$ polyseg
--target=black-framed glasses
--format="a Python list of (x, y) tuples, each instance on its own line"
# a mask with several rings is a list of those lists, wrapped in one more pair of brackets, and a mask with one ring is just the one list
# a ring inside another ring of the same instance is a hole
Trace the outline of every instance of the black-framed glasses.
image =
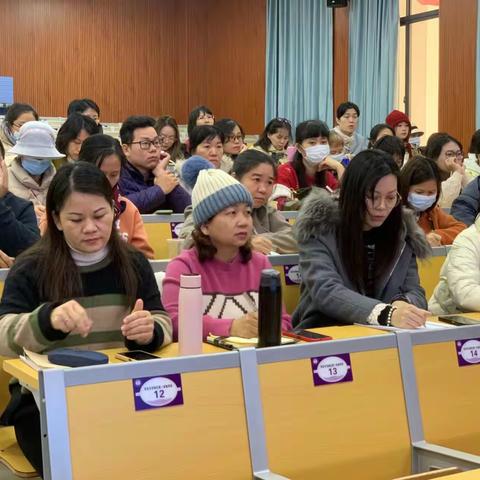
[(156, 148), (160, 148), (161, 146), (161, 141), (159, 137), (158, 137), (153, 140), (142, 140), (130, 143), (131, 145), (136, 144), (138, 144), (142, 150), (148, 150), (150, 149), (152, 145)]
[(375, 194), (366, 197), (372, 205), (374, 209), (378, 209), (382, 207), (382, 203), (388, 209), (392, 209), (399, 205), (402, 199), (400, 194), (397, 192), (393, 195), (389, 195), (384, 197), (380, 195)]

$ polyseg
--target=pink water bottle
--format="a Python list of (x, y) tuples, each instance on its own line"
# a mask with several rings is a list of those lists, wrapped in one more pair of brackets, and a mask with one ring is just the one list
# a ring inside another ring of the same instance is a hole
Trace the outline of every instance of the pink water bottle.
[(194, 355), (202, 353), (203, 327), (203, 300), (201, 286), (201, 276), (197, 274), (190, 274), (184, 275), (182, 274), (180, 278), (178, 328), (179, 355)]

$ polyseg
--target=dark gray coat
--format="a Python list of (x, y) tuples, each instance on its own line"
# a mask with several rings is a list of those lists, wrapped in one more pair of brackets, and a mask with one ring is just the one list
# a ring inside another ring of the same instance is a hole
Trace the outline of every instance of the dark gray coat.
[(390, 271), (376, 283), (374, 299), (358, 293), (348, 277), (341, 259), (336, 235), (336, 231), (339, 221), (339, 210), (337, 201), (324, 191), (312, 192), (299, 214), (295, 227), (299, 247), (302, 282), (300, 299), (292, 319), (293, 325), (308, 328), (336, 324), (367, 323), (368, 316), (378, 303), (390, 303), (396, 299), (403, 298), (422, 309), (427, 307), (424, 289), (420, 286), (416, 258), (426, 258), (431, 251), (423, 231), (418, 227), (412, 211), (404, 210), (404, 225), (400, 249)]

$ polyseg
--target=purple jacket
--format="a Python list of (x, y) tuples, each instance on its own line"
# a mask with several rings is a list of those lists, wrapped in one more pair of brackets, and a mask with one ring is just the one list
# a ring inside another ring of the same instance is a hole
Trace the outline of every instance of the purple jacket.
[(175, 187), (169, 194), (165, 194), (161, 188), (154, 184), (154, 177), (152, 173), (146, 181), (142, 173), (127, 161), (126, 165), (122, 167), (119, 185), (121, 193), (136, 205), (141, 214), (149, 214), (159, 210), (171, 210), (175, 213), (183, 213), (186, 207), (191, 205), (191, 196), (180, 186)]

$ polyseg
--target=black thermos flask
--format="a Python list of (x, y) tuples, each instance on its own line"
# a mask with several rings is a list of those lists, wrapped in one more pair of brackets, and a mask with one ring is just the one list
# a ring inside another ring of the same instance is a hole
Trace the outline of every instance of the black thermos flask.
[(258, 326), (259, 330), (258, 337), (258, 347), (280, 346), (281, 340), (282, 301), (280, 275), (275, 269), (266, 269), (262, 271), (260, 283), (259, 296)]

